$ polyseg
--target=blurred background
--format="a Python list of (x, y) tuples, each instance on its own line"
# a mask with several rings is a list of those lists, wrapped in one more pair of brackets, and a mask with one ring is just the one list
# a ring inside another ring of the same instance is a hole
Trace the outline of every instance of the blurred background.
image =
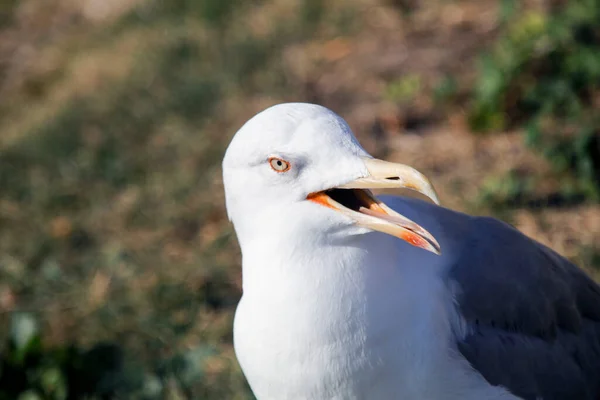
[(0, 399), (252, 399), (232, 351), (232, 316), (241, 292), (239, 248), (225, 214), (220, 165), (225, 147), (237, 129), (256, 112), (281, 101), (305, 101), (323, 104), (345, 117), (367, 150), (378, 157), (410, 164), (431, 178), (445, 206), (475, 214), (490, 214), (507, 221), (600, 278), (600, 0), (252, 0), (2, 0), (0, 12)]

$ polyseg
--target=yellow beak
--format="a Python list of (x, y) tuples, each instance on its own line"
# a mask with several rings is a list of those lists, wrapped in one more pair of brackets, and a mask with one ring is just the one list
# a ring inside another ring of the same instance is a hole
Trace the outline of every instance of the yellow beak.
[(388, 162), (371, 158), (362, 158), (369, 173), (366, 177), (358, 179), (328, 190), (310, 194), (307, 199), (342, 213), (355, 220), (358, 225), (398, 237), (415, 246), (432, 252), (436, 254), (441, 254), (440, 245), (430, 233), (419, 225), (398, 213), (372, 195), (368, 189), (403, 188), (416, 191), (428, 197), (438, 205), (439, 200), (433, 186), (425, 176), (416, 170), (406, 165)]

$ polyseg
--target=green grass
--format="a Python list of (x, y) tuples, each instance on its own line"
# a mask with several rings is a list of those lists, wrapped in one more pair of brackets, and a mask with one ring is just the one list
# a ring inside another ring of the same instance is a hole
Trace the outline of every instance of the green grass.
[[(251, 398), (232, 351), (231, 330), (234, 307), (240, 295), (238, 251), (230, 225), (225, 222), (222, 188), (219, 182), (221, 157), (232, 134), (243, 120), (229, 120), (229, 102), (250, 100), (249, 94), (277, 95), (285, 92), (288, 85), (280, 66), (281, 49), (319, 34), (324, 39), (340, 31), (329, 23), (340, 18), (322, 2), (313, 0), (300, 3), (299, 10), (281, 18), (275, 8), (267, 36), (253, 33), (245, 16), (270, 3), (173, 1), (146, 1), (108, 26), (79, 28), (78, 34), (53, 44), (59, 60), (52, 73), (31, 79), (39, 90), (31, 91), (29, 81), (13, 94), (12, 100), (1, 105), (0, 121), (6, 133), (0, 145), (0, 222), (5, 228), (0, 233), (0, 292), (16, 300), (19, 309), (34, 317), (41, 327), (32, 344), (23, 345), (30, 357), (24, 366), (7, 355), (6, 362), (21, 365), (22, 385), (2, 386), (0, 398), (22, 396), (62, 399), (70, 387), (72, 397), (82, 395), (74, 385), (82, 374), (95, 374), (87, 389), (93, 394), (118, 393), (129, 398), (163, 398), (244, 399)], [(102, 357), (113, 366), (99, 371), (89, 371), (89, 357)], [(55, 376), (59, 389), (52, 389), (43, 381), (49, 367)], [(5, 354), (10, 354), (9, 331), (1, 331)], [(0, 313), (0, 324), (10, 326), (12, 313)], [(61, 349), (67, 343), (74, 344), (67, 358)], [(329, 32), (317, 33), (325, 18)]]
[(523, 10), (513, 0), (505, 1), (506, 14), (502, 34), (493, 48), (481, 57), (478, 78), (474, 88), (469, 113), (471, 128), (480, 131), (501, 131), (508, 128), (523, 128), (524, 139), (529, 146), (545, 155), (558, 172), (571, 171), (581, 192), (591, 199), (597, 200), (600, 196), (600, 119), (597, 115), (597, 102), (600, 86), (600, 59), (597, 55), (600, 50), (600, 2), (596, 0), (584, 0), (563, 3), (550, 13)]
[[(0, 327), (0, 399), (126, 398), (143, 399), (252, 399), (234, 356), (231, 331), (234, 309), (240, 295), (240, 255), (231, 226), (226, 220), (220, 166), (223, 153), (234, 131), (257, 110), (276, 101), (301, 100), (305, 82), (297, 82), (282, 62), (289, 47), (344, 37), (352, 47), (361, 22), (363, 3), (314, 0), (291, 2), (284, 0), (240, 1), (144, 0), (118, 19), (96, 24), (79, 23), (43, 42), (32, 66), (23, 69), (0, 103), (0, 249)], [(509, 208), (532, 195), (532, 183), (522, 176), (491, 177), (482, 189), (478, 207), (509, 215)], [(400, 104), (411, 103), (423, 87), (433, 86), (414, 73), (384, 85), (383, 100)], [(447, 73), (433, 94), (439, 103), (454, 97), (458, 80)], [(0, 28), (13, 27), (15, 13), (25, 2), (10, 2), (0, 7)], [(473, 92), (476, 100), (498, 90), (492, 79)], [(593, 248), (582, 249), (581, 262), (598, 265), (598, 252)]]

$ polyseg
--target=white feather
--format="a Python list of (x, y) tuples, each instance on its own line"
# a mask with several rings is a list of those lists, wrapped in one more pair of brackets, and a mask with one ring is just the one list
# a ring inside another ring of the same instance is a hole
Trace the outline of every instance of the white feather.
[[(455, 336), (465, 334), (466, 325), (454, 306), (453, 294), (441, 278), (444, 266), (441, 258), (408, 246), (401, 246), (396, 238), (354, 226), (349, 218), (305, 200), (308, 193), (332, 187), (365, 176), (366, 171), (360, 157), (366, 155), (343, 120), (324, 107), (295, 103), (275, 106), (254, 117), (236, 134), (225, 156), (223, 169), (228, 212), (237, 233), (243, 256), (243, 296), (236, 312), (234, 334), (236, 354), (253, 391), (259, 400), (340, 399), (388, 400), (393, 399), (466, 399), (489, 400), (517, 399), (503, 388), (491, 386), (457, 351)], [(293, 165), (289, 174), (279, 174), (269, 168), (267, 158), (275, 155), (285, 159)]]

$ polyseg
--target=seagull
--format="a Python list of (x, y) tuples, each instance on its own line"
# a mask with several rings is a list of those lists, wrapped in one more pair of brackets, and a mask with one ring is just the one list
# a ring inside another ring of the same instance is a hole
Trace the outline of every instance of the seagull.
[[(436, 400), (576, 399), (596, 400), (600, 399), (600, 287), (581, 270), (557, 253), (494, 218), (471, 216), (441, 207), (434, 188), (425, 176), (408, 166), (375, 159), (362, 148), (344, 119), (325, 107), (303, 103), (283, 103), (268, 108), (247, 121), (234, 136), (222, 160), (226, 207), (242, 252), (243, 293), (234, 318), (234, 353), (257, 400)], [(396, 196), (373, 196), (371, 189), (401, 188), (419, 192), (432, 201)]]

